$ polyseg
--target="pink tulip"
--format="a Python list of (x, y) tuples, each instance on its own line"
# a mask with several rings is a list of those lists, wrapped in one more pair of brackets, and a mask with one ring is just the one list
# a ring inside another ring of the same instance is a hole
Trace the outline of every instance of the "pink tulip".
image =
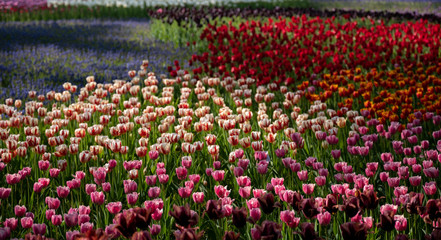
[(192, 196), (194, 202), (198, 204), (200, 204), (204, 202), (204, 193), (202, 192), (194, 192)]
[(38, 160), (38, 165), (40, 170), (43, 171), (47, 171), (45, 170), (49, 169), (50, 165), (50, 162), (48, 161), (40, 160), (39, 162)]
[(26, 213), (26, 206), (22, 206), (16, 205), (14, 208), (14, 212), (17, 217), (21, 217), (25, 215)]
[(297, 172), (297, 175), (299, 179), (299, 180), (304, 181), (306, 181), (308, 178), (308, 172), (307, 170), (304, 170)]
[(11, 193), (11, 189), (10, 188), (6, 188), (0, 187), (0, 199), (7, 199)]
[(13, 230), (12, 231), (16, 229), (18, 225), (18, 219), (14, 218), (8, 218), (6, 219), (5, 219), (3, 223), (4, 227), (7, 227), (11, 229), (9, 230)]
[(91, 193), (96, 191), (96, 185), (94, 184), (86, 184), (85, 189), (87, 194), (90, 195), (91, 195)]
[(190, 180), (191, 181), (195, 184), (197, 184), (200, 180), (200, 175), (198, 174), (193, 174), (188, 176)]
[(213, 171), (212, 174), (213, 177), (215, 181), (221, 181), (223, 180), (225, 175), (225, 171), (223, 170), (215, 170), (217, 171)]
[(152, 214), (152, 219), (157, 221), (161, 220), (163, 212), (163, 209), (155, 209), (153, 213)]
[(27, 229), (32, 227), (33, 223), (33, 219), (30, 217), (24, 217), (22, 218), (21, 219), (21, 224), (23, 228)]
[(153, 150), (149, 152), (149, 158), (152, 160), (156, 160), (159, 156), (159, 152), (154, 150)]
[(227, 188), (221, 185), (218, 185), (214, 187), (215, 194), (220, 198), (228, 197), (230, 193), (230, 190), (227, 190)]
[(315, 178), (315, 182), (316, 182), (318, 186), (324, 186), (326, 183), (326, 177), (322, 176), (318, 176)]
[(110, 192), (111, 188), (111, 184), (108, 182), (104, 182), (103, 184), (102, 182), (102, 187), (104, 192)]
[(153, 225), (149, 226), (150, 234), (154, 236), (158, 235), (161, 231), (161, 225), (155, 224), (151, 224)]
[(55, 210), (53, 209), (48, 209), (47, 211), (46, 209), (45, 216), (46, 214), (46, 219), (50, 221), (52, 216), (55, 215)]
[(35, 235), (45, 235), (46, 231), (46, 225), (44, 224), (33, 224), (32, 227), (32, 229)]
[(105, 200), (105, 196), (103, 192), (97, 192), (95, 191), (90, 194), (91, 199), (94, 204), (102, 205), (103, 204)]
[(80, 232), (76, 230), (74, 231), (67, 231), (66, 234), (66, 240), (73, 240), (77, 237), (76, 236), (80, 235)]
[(48, 206), (49, 209), (58, 209), (60, 205), (60, 200), (57, 198), (46, 197), (45, 202)]
[(65, 222), (67, 227), (72, 227), (78, 225), (78, 214), (76, 213), (71, 213), (69, 214), (64, 214), (64, 220)]
[(176, 168), (176, 174), (179, 180), (184, 180), (187, 176), (187, 169), (184, 167), (180, 167)]
[(317, 216), (318, 221), (320, 225), (325, 225), (323, 226), (329, 225), (329, 224), (331, 220), (331, 214), (329, 212), (325, 211), (326, 212), (321, 213), (320, 212)]
[(257, 164), (257, 169), (258, 173), (264, 175), (262, 174), (266, 174), (268, 170), (268, 162), (265, 160), (261, 161)]
[(160, 174), (162, 175), (158, 175), (158, 179), (161, 184), (165, 184), (167, 183), (169, 179), (169, 175), (165, 174)]
[(50, 179), (48, 178), (39, 178), (38, 181), (38, 183), (42, 184), (44, 188), (48, 186), (50, 183)]
[(21, 180), (21, 175), (19, 174), (6, 174), (6, 180), (7, 184), (12, 185), (16, 184), (17, 183)]
[(250, 161), (248, 160), (250, 159), (240, 159), (238, 162), (238, 167), (240, 167), (245, 170), (246, 170), (248, 166)]
[(419, 164), (416, 164), (412, 165), (412, 171), (415, 173), (420, 173), (422, 169), (422, 166)]
[(50, 177), (54, 178), (58, 177), (59, 173), (60, 173), (60, 169), (56, 168), (52, 168), (48, 171), (50, 172)]
[(50, 221), (51, 219), (51, 223), (56, 226), (61, 225), (62, 221), (62, 216), (60, 215), (52, 215)]
[(90, 220), (90, 216), (86, 214), (79, 214), (78, 217), (78, 225), (81, 225), (82, 223), (89, 222)]
[(398, 231), (405, 231), (407, 228), (407, 219), (402, 215), (396, 215), (394, 216), (395, 224), (395, 229)]
[(135, 192), (137, 189), (137, 183), (135, 181), (131, 180), (123, 180), (124, 189), (124, 193), (128, 194), (129, 193)]
[(160, 195), (160, 191), (161, 191), (159, 187), (153, 187), (148, 190), (148, 194), (149, 198), (156, 198)]
[(257, 222), (261, 217), (261, 212), (260, 208), (254, 208), (250, 210), (250, 217), (255, 221), (253, 222)]
[(260, 206), (260, 204), (257, 198), (251, 198), (250, 200), (246, 200), (246, 203), (249, 210), (256, 208), (259, 208)]
[(411, 178), (410, 176), (409, 181), (412, 186), (419, 186), (421, 183), (421, 176), (414, 176), (412, 177)]
[(81, 180), (77, 179), (73, 179), (71, 180), (66, 182), (67, 187), (70, 189), (75, 189), (80, 188)]
[(136, 192), (132, 192), (134, 193), (130, 193), (126, 195), (127, 201), (129, 205), (133, 205), (137, 202), (139, 194)]
[(59, 198), (66, 198), (68, 195), (70, 191), (69, 187), (62, 186), (58, 186), (57, 189), (57, 194)]
[(187, 187), (180, 187), (178, 190), (178, 194), (179, 194), (181, 198), (187, 198), (191, 196), (192, 189)]
[(249, 186), (247, 187), (240, 187), (239, 190), (239, 194), (241, 197), (246, 199), (249, 198), (249, 197), (251, 193), (251, 187)]
[(427, 195), (434, 195), (436, 192), (437, 191), (436, 182), (432, 182), (434, 181), (430, 182), (426, 182), (424, 186), (423, 187), (424, 190)]
[(315, 184), (304, 184), (303, 183), (302, 188), (305, 193), (305, 194), (310, 195), (312, 194), (314, 190)]
[(35, 182), (33, 186), (33, 191), (36, 193), (40, 193), (44, 187), (41, 183), (37, 182)]
[(392, 215), (395, 215), (398, 209), (398, 206), (397, 205), (389, 204), (385, 204), (380, 207), (380, 212), (382, 215), (386, 215), (384, 214), (389, 211), (392, 212)]
[(434, 167), (431, 167), (423, 169), (423, 173), (426, 174), (424, 175), (430, 178), (437, 178), (439, 175), (439, 170), (436, 168)]
[(294, 210), (290, 211), (289, 210), (285, 210), (280, 212), (280, 219), (285, 223), (291, 228), (296, 228), (298, 225), (300, 221), (300, 218), (295, 217), (295, 213)]
[(87, 222), (85, 222), (81, 224), (80, 227), (80, 231), (81, 233), (85, 233), (93, 229), (93, 223)]
[(380, 179), (383, 183), (384, 182), (388, 181), (389, 175), (389, 173), (387, 172), (380, 172)]
[(155, 175), (149, 175), (151, 176), (146, 176), (146, 179), (145, 180), (148, 186), (154, 186), (156, 183), (157, 176)]
[(186, 168), (188, 169), (190, 168), (192, 164), (192, 160), (191, 157), (187, 156), (184, 156), (181, 161), (181, 165)]
[(111, 214), (115, 214), (119, 213), (122, 209), (122, 203), (120, 202), (111, 202), (107, 204), (106, 207)]

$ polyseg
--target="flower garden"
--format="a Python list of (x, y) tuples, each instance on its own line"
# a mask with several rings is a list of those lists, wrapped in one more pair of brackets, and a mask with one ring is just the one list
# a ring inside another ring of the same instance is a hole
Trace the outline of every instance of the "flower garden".
[(64, 5), (55, 8), (47, 5), (47, 1), (35, 1), (30, 5), (22, 0), (1, 2), (0, 44), (0, 239), (172, 239), (185, 240), (208, 239), (305, 239), (388, 239), (441, 239), (441, 182), (439, 174), (441, 157), (441, 15), (430, 13), (360, 10), (295, 8), (266, 2), (255, 5), (192, 7), (173, 6), (159, 7), (74, 6)]

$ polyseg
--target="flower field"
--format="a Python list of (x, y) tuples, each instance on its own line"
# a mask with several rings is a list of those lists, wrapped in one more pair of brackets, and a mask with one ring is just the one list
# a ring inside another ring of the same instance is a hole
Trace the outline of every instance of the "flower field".
[(172, 239), (185, 240), (208, 239), (345, 239), (422, 239), (441, 240), (441, 198), (439, 170), (441, 161), (441, 29), (437, 15), (427, 15), (341, 10), (329, 11), (283, 8), (260, 9), (196, 8), (171, 7), (148, 10), (151, 20), (58, 20), (52, 21), (0, 22), (0, 100), (0, 239)]

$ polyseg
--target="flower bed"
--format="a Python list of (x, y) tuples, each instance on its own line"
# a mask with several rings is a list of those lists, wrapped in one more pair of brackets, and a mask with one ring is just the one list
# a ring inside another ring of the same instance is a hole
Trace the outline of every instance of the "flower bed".
[[(1, 77), (14, 80), (0, 107), (0, 180), (0, 234), (0, 238), (106, 239), (113, 238), (148, 239), (380, 239), (438, 239), (441, 211), (439, 165), (441, 161), (440, 64), (440, 25), (421, 20), (398, 23), (367, 19), (352, 19), (348, 16), (329, 18), (297, 16), (290, 18), (239, 19), (229, 24), (208, 22), (195, 46), (205, 52), (191, 56), (182, 49), (176, 57), (171, 47), (146, 39), (134, 43), (132, 36), (142, 37), (135, 27), (146, 28), (143, 23), (64, 21), (50, 23), (9, 23), (3, 25), (2, 54), (8, 74)], [(187, 38), (182, 43), (194, 36), (176, 23), (172, 28)], [(131, 58), (146, 51), (151, 54), (147, 60), (137, 62)], [(37, 77), (21, 73), (32, 67), (43, 75)], [(126, 65), (116, 68), (110, 60), (119, 56)], [(49, 89), (46, 80), (62, 83), (60, 89)], [(25, 76), (26, 83), (18, 85), (12, 76)], [(30, 38), (39, 39), (37, 47), (27, 47)], [(181, 64), (180, 58), (188, 58), (193, 69)], [(171, 76), (154, 74), (167, 68)], [(96, 73), (101, 69), (114, 71), (109, 75)], [(81, 84), (77, 78), (92, 73)], [(119, 72), (124, 66), (131, 70), (123, 75)]]

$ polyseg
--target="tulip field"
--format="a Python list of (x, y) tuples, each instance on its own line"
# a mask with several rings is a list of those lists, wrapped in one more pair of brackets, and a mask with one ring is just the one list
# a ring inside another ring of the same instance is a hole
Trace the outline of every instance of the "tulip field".
[[(146, 19), (66, 20), (57, 12), (57, 20), (42, 20), (37, 11), (49, 11), (44, 1), (35, 1), (35, 6), (0, 21), (0, 239), (169, 239), (186, 240), (213, 239), (234, 240), (317, 239), (374, 240), (441, 239), (441, 51), (441, 15), (431, 14), (353, 10), (327, 10), (283, 7), (259, 8), (213, 6), (202, 8), (169, 6), (135, 10), (137, 14), (145, 14)], [(27, 9), (22, 0), (6, 2), (21, 9)], [(130, 10), (120, 8), (116, 10), (129, 15)], [(34, 21), (14, 21), (34, 17)], [(112, 12), (101, 15), (106, 19)]]

